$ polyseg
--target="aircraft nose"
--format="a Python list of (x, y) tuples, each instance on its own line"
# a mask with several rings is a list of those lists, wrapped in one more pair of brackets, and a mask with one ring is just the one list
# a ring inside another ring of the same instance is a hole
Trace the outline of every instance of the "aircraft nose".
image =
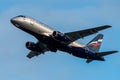
[(10, 20), (12, 24), (15, 24), (19, 21), (15, 18), (13, 18)]
[(21, 19), (19, 17), (15, 17), (10, 20), (12, 24), (16, 26), (16, 27), (20, 27)]

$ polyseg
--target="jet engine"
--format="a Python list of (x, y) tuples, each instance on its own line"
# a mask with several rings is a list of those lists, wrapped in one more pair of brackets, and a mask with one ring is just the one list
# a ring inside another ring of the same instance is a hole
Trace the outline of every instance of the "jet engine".
[(67, 42), (71, 40), (68, 38), (69, 37), (64, 34), (58, 31), (54, 31), (52, 35), (53, 39), (58, 40), (56, 41), (60, 41)]
[(40, 52), (41, 50), (41, 49), (38, 44), (36, 44), (32, 42), (26, 42), (26, 48), (30, 50)]

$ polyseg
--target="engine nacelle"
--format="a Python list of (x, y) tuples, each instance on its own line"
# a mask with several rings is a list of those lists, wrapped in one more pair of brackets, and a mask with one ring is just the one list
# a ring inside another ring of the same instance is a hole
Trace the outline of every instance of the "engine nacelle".
[(41, 50), (41, 48), (39, 47), (40, 46), (32, 42), (26, 42), (26, 48), (30, 50), (40, 52)]
[(54, 31), (52, 35), (52, 36), (55, 40), (60, 41), (67, 42), (71, 40), (64, 34), (58, 31)]

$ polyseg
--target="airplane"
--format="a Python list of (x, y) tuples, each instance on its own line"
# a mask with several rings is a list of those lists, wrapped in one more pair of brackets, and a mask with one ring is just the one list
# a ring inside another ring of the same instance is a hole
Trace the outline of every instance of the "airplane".
[(20, 15), (15, 17), (14, 17), (10, 20), (13, 25), (22, 30), (30, 34), (35, 37), (38, 41), (39, 42), (34, 43), (29, 41), (25, 43), (26, 48), (30, 50), (29, 54), (26, 56), (29, 58), (33, 58), (31, 57), (37, 56), (41, 54), (43, 54), (48, 51), (54, 52), (61, 51), (69, 53), (71, 55), (81, 58), (86, 59), (86, 63), (89, 63), (93, 61), (93, 60), (104, 61), (105, 61), (104, 56), (115, 53), (119, 52), (118, 51), (114, 51), (100, 52), (99, 51), (102, 41), (103, 37), (103, 34), (99, 34), (92, 40), (86, 45), (81, 44), (75, 41), (81, 38), (83, 38), (90, 35), (97, 33), (102, 30), (112, 27), (113, 26), (107, 25), (101, 26), (93, 28), (91, 28), (83, 30), (76, 31), (64, 33), (61, 32), (51, 28), (47, 25), (30, 17), (22, 15)]

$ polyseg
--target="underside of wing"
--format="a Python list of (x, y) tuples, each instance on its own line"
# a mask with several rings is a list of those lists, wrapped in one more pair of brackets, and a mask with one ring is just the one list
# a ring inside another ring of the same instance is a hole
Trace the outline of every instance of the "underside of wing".
[(64, 34), (67, 35), (70, 39), (71, 41), (69, 42), (72, 42), (84, 37), (97, 33), (97, 32), (111, 27), (110, 25), (106, 25), (102, 26), (94, 28), (87, 29), (83, 30), (77, 31), (66, 33)]
[(49, 48), (44, 44), (40, 42), (35, 43), (37, 44), (33, 44), (31, 43), (30, 45), (30, 42), (26, 45), (29, 50), (31, 50), (27, 56), (29, 58), (33, 58), (31, 57), (37, 56), (41, 54), (43, 54), (47, 51), (49, 51)]
[(32, 57), (37, 56), (41, 54), (44, 54), (47, 50), (46, 51), (42, 52), (44, 51), (39, 52), (35, 51), (30, 51), (27, 56), (29, 59), (34, 58)]
[(42, 54), (40, 52), (30, 51), (28, 55), (27, 56), (28, 58), (32, 58), (32, 57)]

